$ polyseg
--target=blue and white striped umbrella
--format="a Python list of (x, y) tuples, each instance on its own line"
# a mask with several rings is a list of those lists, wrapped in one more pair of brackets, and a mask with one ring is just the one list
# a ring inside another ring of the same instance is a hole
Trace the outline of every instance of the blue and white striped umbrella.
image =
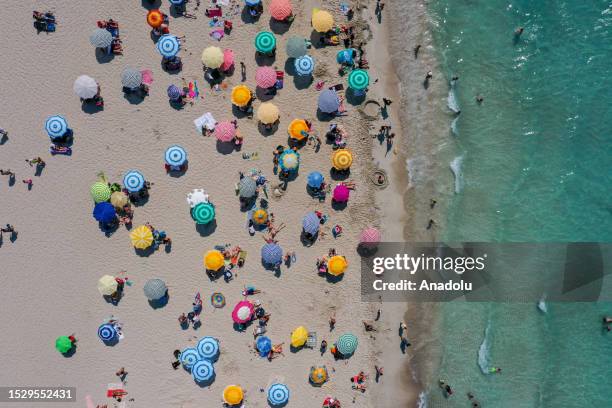
[(311, 75), (314, 69), (314, 60), (311, 56), (305, 55), (295, 60), (295, 65), (296, 73), (303, 76)]
[(171, 84), (167, 89), (167, 94), (169, 98), (170, 99), (174, 101), (178, 100), (183, 94), (181, 90), (175, 85)]
[(194, 348), (186, 348), (181, 352), (180, 356), (180, 360), (182, 364), (186, 369), (191, 370), (195, 363), (201, 359), (198, 351)]
[(322, 174), (321, 173), (317, 171), (312, 171), (314, 172), (309, 173), (307, 179), (307, 183), (309, 187), (316, 188), (320, 188), (323, 182), (324, 182), (324, 178)]
[(45, 123), (45, 129), (51, 139), (55, 139), (60, 138), (64, 136), (68, 130), (68, 126), (67, 122), (64, 117), (59, 115), (57, 115), (48, 117)]
[(173, 166), (182, 166), (187, 160), (187, 153), (182, 147), (177, 145), (173, 145), (168, 148), (165, 153), (165, 160), (168, 165)]
[(157, 43), (157, 49), (162, 56), (166, 58), (170, 58), (176, 56), (180, 49), (180, 45), (179, 41), (177, 37), (173, 35), (165, 34), (160, 37)]
[(144, 188), (145, 182), (144, 176), (140, 172), (132, 170), (125, 174), (123, 181), (124, 186), (130, 193), (134, 193), (138, 192)]
[(261, 0), (245, 0), (246, 5), (249, 6), (255, 6), (261, 3)]
[(98, 330), (98, 336), (103, 342), (107, 342), (111, 341), (116, 338), (118, 334), (114, 326), (111, 324), (106, 323), (101, 325)]
[(200, 339), (196, 347), (200, 357), (206, 360), (213, 361), (218, 357), (219, 351), (219, 345), (218, 340), (212, 337), (207, 336)]
[(271, 385), (268, 391), (268, 400), (270, 404), (274, 406), (277, 405), (282, 405), (287, 403), (289, 399), (290, 395), (289, 389), (286, 385), (278, 383), (274, 383), (276, 384)]
[(309, 212), (303, 219), (303, 228), (305, 232), (310, 234), (313, 235), (317, 234), (319, 231), (320, 226), (320, 222), (319, 217), (313, 212)]
[(199, 382), (205, 382), (209, 381), (213, 378), (215, 374), (213, 365), (209, 361), (205, 360), (198, 360), (193, 366), (191, 370), (194, 381)]
[(171, 4), (176, 5), (181, 5), (183, 4), (185, 0), (169, 0)]
[(274, 265), (282, 263), (283, 253), (282, 248), (277, 244), (271, 243), (267, 243), (262, 247), (261, 252), (261, 256), (264, 263), (268, 265)]

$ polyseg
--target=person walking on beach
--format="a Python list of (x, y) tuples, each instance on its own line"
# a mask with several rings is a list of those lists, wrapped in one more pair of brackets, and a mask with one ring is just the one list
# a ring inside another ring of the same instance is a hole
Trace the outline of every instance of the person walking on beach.
[(21, 181), (25, 184), (27, 184), (28, 189), (31, 189), (33, 184), (33, 180), (31, 178), (29, 179), (25, 179)]
[(420, 50), (421, 46), (421, 44), (418, 44), (418, 45), (414, 47), (414, 55), (415, 61), (418, 57), (418, 54)]
[(47, 164), (45, 162), (41, 157), (37, 157), (30, 160), (25, 160), (30, 166), (31, 168), (34, 164), (35, 165), (43, 167)]
[(378, 384), (380, 378), (383, 374), (383, 367), (379, 367), (376, 365), (374, 366), (376, 374), (375, 380)]
[(241, 72), (241, 81), (244, 82), (245, 82), (247, 78), (246, 77), (246, 67), (243, 61), (240, 62)]
[(335, 315), (334, 313), (331, 317), (330, 315), (329, 323), (330, 331), (333, 331), (335, 327), (336, 322)]
[(122, 382), (124, 382), (126, 375), (127, 377), (128, 372), (126, 371), (124, 367), (122, 367), (116, 372), (116, 376), (119, 377)]
[(320, 349), (321, 356), (323, 356), (327, 348), (327, 344), (328, 345), (326, 340), (322, 340), (321, 342)]

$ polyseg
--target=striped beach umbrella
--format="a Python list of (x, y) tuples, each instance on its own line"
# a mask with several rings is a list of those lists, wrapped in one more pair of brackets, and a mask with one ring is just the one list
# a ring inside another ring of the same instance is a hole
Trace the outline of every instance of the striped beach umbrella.
[(173, 166), (182, 166), (187, 160), (187, 154), (185, 150), (180, 146), (176, 145), (172, 145), (166, 150), (165, 155), (165, 160), (168, 165)]
[(277, 77), (276, 76), (276, 72), (274, 68), (267, 66), (263, 66), (257, 68), (255, 76), (256, 84), (259, 87), (265, 89), (272, 87), (276, 84)]
[(314, 212), (311, 212), (305, 215), (302, 222), (304, 232), (313, 235), (318, 234), (320, 226), (320, 220), (318, 216)]
[(306, 40), (302, 37), (295, 36), (291, 36), (287, 41), (286, 48), (287, 54), (289, 58), (298, 58), (307, 54), (307, 44)]
[(122, 71), (121, 76), (122, 86), (126, 87), (131, 89), (140, 87), (143, 81), (143, 77), (141, 71), (129, 67), (127, 67)]
[(177, 37), (173, 35), (165, 34), (160, 37), (156, 45), (158, 52), (165, 58), (169, 58), (173, 57), (177, 55), (180, 49), (180, 43)]
[(336, 344), (338, 352), (344, 356), (349, 356), (353, 354), (356, 350), (358, 345), (358, 339), (355, 335), (348, 333), (341, 335)]
[(274, 406), (277, 405), (284, 405), (289, 401), (290, 393), (288, 388), (285, 384), (276, 383), (272, 384), (268, 390), (268, 400), (270, 404)]
[(311, 56), (305, 55), (301, 57), (296, 59), (294, 64), (297, 75), (306, 76), (311, 75), (314, 69), (314, 60)]
[(354, 58), (355, 50), (352, 48), (348, 48), (338, 51), (338, 52), (336, 56), (336, 59), (339, 64), (349, 64), (349, 65), (354, 63)]
[(204, 258), (204, 265), (207, 270), (217, 271), (223, 267), (225, 263), (225, 257), (220, 251), (216, 250), (210, 250), (205, 253)]
[(340, 104), (340, 100), (338, 94), (333, 90), (329, 89), (325, 89), (319, 94), (318, 101), (318, 107), (322, 112), (327, 113), (333, 113), (339, 110)]
[(138, 249), (145, 249), (151, 246), (153, 242), (153, 236), (152, 232), (150, 228), (144, 225), (138, 227), (130, 232), (130, 239), (133, 246)]
[(353, 89), (358, 91), (362, 91), (366, 89), (369, 84), (369, 76), (366, 70), (359, 69), (355, 69), (349, 74), (348, 79), (348, 83), (349, 87)]
[(221, 142), (230, 142), (235, 138), (236, 134), (236, 126), (231, 122), (227, 121), (223, 121), (217, 123), (214, 130), (214, 136)]
[(223, 52), (220, 47), (211, 46), (204, 49), (202, 55), (202, 61), (205, 66), (212, 69), (216, 69), (222, 66), (224, 61), (224, 57)]
[(312, 188), (320, 188), (322, 184), (324, 181), (324, 177), (321, 173), (317, 171), (312, 171), (314, 172), (309, 173), (307, 177), (307, 185)]
[(332, 165), (335, 169), (340, 171), (349, 169), (352, 164), (353, 160), (352, 154), (350, 150), (346, 149), (337, 149), (333, 154), (331, 159)]
[(253, 316), (254, 310), (253, 304), (251, 302), (244, 300), (237, 303), (232, 312), (232, 318), (235, 323), (242, 324), (249, 322)]
[(345, 257), (336, 255), (330, 258), (328, 262), (328, 273), (334, 276), (339, 276), (344, 273), (348, 265), (347, 261), (346, 261)]
[(262, 31), (257, 34), (254, 41), (255, 47), (258, 52), (263, 53), (271, 53), (275, 50), (276, 46), (276, 39), (274, 35), (270, 32), (266, 31)]
[(286, 19), (292, 15), (292, 6), (290, 0), (272, 0), (269, 6), (269, 10), (271, 15), (274, 20), (282, 21)]
[(256, 6), (261, 3), (261, 0), (245, 0), (245, 4), (248, 6)]
[(261, 225), (265, 224), (268, 219), (268, 215), (266, 211), (265, 210), (260, 208), (260, 209), (255, 210), (252, 215), (252, 219), (255, 224)]
[(104, 223), (108, 223), (112, 221), (116, 218), (116, 211), (114, 207), (111, 203), (104, 201), (106, 202), (100, 202), (95, 205), (93, 212), (93, 216), (96, 220), (96, 221)]
[(66, 119), (62, 116), (58, 115), (54, 115), (47, 118), (45, 122), (45, 129), (52, 140), (57, 139), (63, 137), (67, 133), (68, 129), (68, 125)]
[(90, 188), (90, 192), (91, 196), (95, 203), (103, 202), (108, 201), (111, 197), (111, 192), (110, 188), (107, 183), (101, 182), (95, 182)]
[(225, 298), (223, 294), (218, 292), (214, 292), (211, 296), (211, 305), (216, 308), (221, 308), (225, 306), (226, 302)]
[(73, 85), (73, 90), (77, 96), (83, 99), (89, 99), (94, 97), (98, 92), (98, 85), (96, 81), (92, 78), (86, 75), (80, 75), (75, 81)]
[(147, 22), (152, 28), (156, 28), (160, 27), (163, 22), (164, 18), (162, 13), (157, 9), (153, 9), (148, 12), (147, 17)]
[(261, 250), (261, 254), (262, 260), (264, 264), (271, 265), (278, 265), (282, 263), (283, 256), (283, 252), (281, 247), (277, 244), (273, 243), (266, 243)]
[(332, 15), (328, 12), (323, 10), (314, 9), (312, 15), (311, 23), (315, 31), (320, 33), (324, 33), (332, 29), (334, 24), (334, 20)]
[(197, 344), (196, 348), (201, 358), (210, 361), (215, 361), (219, 354), (219, 344), (218, 340), (209, 336), (207, 336), (200, 339)]
[(337, 202), (347, 202), (349, 199), (350, 193), (350, 189), (344, 185), (342, 184), (338, 184), (334, 189), (332, 195), (333, 200)]
[(298, 169), (299, 165), (300, 157), (299, 153), (289, 149), (284, 151), (279, 158), (279, 165), (282, 170), (287, 171), (294, 171)]
[(279, 120), (280, 116), (280, 112), (278, 107), (274, 104), (270, 102), (263, 102), (259, 107), (257, 111), (257, 118), (261, 123), (266, 124), (272, 124)]
[(94, 47), (99, 48), (105, 48), (109, 47), (112, 43), (113, 39), (112, 34), (108, 31), (106, 29), (96, 28), (90, 36), (90, 42)]
[(108, 342), (114, 340), (117, 336), (118, 334), (114, 326), (111, 324), (106, 323), (99, 326), (98, 333), (98, 337), (104, 342)]
[(146, 282), (143, 288), (144, 293), (147, 298), (148, 299), (153, 301), (161, 299), (166, 296), (168, 289), (164, 281), (160, 279), (154, 278), (156, 279), (151, 279)]
[(101, 295), (105, 296), (109, 296), (116, 292), (118, 287), (118, 283), (114, 276), (108, 275), (103, 275), (99, 280), (97, 284), (97, 288)]
[(252, 96), (250, 89), (244, 85), (239, 85), (232, 88), (231, 99), (231, 103), (239, 107), (246, 107), (251, 100)]
[(189, 347), (182, 350), (180, 355), (180, 359), (181, 363), (186, 369), (191, 370), (194, 365), (200, 360), (200, 356), (197, 350), (194, 348)]
[(167, 89), (167, 94), (170, 100), (176, 101), (177, 100), (181, 98), (184, 94), (177, 86), (172, 84)]
[(214, 206), (210, 203), (203, 203), (198, 204), (191, 209), (191, 215), (196, 224), (207, 224), (213, 221), (215, 217), (215, 210)]
[(240, 404), (244, 397), (244, 393), (241, 387), (236, 385), (229, 385), (224, 389), (223, 394), (223, 398), (225, 403), (231, 406)]
[(311, 383), (312, 384), (316, 386), (320, 386), (326, 382), (328, 378), (328, 375), (327, 368), (324, 366), (313, 367), (315, 366), (311, 367), (310, 372), (309, 379)]
[(270, 338), (266, 336), (261, 336), (257, 338), (256, 343), (256, 347), (258, 352), (261, 357), (267, 357), (270, 352), (272, 348), (272, 342)]
[(381, 242), (381, 232), (377, 229), (373, 227), (368, 227), (363, 230), (360, 235), (360, 243), (368, 245), (375, 245)]
[(304, 119), (295, 119), (288, 125), (288, 132), (291, 138), (298, 141), (301, 141), (308, 137), (309, 128), (308, 125)]
[(125, 187), (130, 193), (134, 193), (138, 192), (143, 189), (145, 185), (145, 181), (144, 177), (140, 172), (135, 170), (131, 170), (126, 173), (123, 179), (123, 183)]
[(63, 354), (66, 353), (71, 350), (73, 346), (72, 342), (68, 336), (59, 336), (56, 340), (55, 346), (57, 351), (58, 351)]
[(244, 177), (238, 182), (239, 196), (242, 198), (250, 198), (255, 196), (257, 192), (257, 186), (255, 181), (250, 177)]
[(186, 1), (184, 0), (169, 0), (171, 4), (176, 5), (181, 5)]
[(199, 360), (192, 366), (191, 370), (192, 376), (195, 382), (207, 382), (211, 380), (215, 375), (214, 367), (210, 361), (206, 360)]

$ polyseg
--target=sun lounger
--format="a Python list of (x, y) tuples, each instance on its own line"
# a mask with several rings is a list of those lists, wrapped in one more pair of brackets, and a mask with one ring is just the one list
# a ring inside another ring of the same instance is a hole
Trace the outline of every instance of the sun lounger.
[(308, 332), (308, 337), (305, 346), (309, 348), (316, 348), (318, 343), (317, 338), (317, 333), (315, 332)]

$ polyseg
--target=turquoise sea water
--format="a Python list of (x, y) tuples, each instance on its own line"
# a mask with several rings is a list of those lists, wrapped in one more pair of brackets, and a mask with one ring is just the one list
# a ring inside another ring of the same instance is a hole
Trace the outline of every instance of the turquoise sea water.
[[(450, 207), (445, 234), (446, 241), (535, 242), (592, 241), (612, 242), (612, 4), (608, 1), (561, 1), (438, 0), (430, 2), (429, 11), (434, 23), (434, 39), (444, 74), (460, 76), (448, 105), (462, 111), (455, 124), (456, 156), (452, 166), (457, 177), (456, 194)], [(612, 334), (602, 331), (601, 316), (612, 315), (611, 303), (548, 304), (546, 314), (534, 304), (456, 304), (443, 305), (444, 348), (439, 377), (448, 381), (457, 391), (453, 397), (444, 400), (435, 384), (439, 378), (431, 379), (433, 385), (428, 394), (428, 406), (468, 407), (466, 392), (472, 391), (485, 407), (612, 407)], [(502, 374), (483, 374), (481, 367), (502, 367)], [(520, 25), (526, 29), (520, 38), (514, 38), (513, 32)], [(477, 93), (485, 98), (481, 106), (475, 102)]]

